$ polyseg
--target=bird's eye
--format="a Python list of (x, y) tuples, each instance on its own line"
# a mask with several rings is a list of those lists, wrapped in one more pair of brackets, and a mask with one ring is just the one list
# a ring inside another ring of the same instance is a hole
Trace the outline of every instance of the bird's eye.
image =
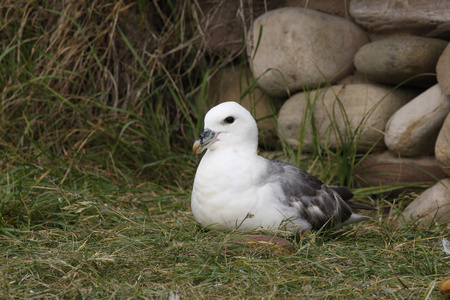
[(228, 117), (224, 120), (226, 124), (227, 123), (230, 124), (234, 122), (235, 121), (234, 117), (228, 116), (230, 117)]

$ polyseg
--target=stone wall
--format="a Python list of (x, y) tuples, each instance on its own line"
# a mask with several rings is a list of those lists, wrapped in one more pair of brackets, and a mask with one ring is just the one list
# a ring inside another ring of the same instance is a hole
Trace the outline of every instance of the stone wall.
[[(278, 137), (288, 144), (298, 147), (300, 126), (309, 126), (303, 131), (302, 149), (313, 148), (313, 135), (318, 135), (322, 143), (330, 148), (345, 147), (346, 143), (358, 141), (357, 148), (362, 154), (373, 148), (372, 154), (354, 171), (361, 186), (370, 186), (411, 183), (436, 184), (429, 189), (439, 189), (439, 193), (426, 192), (416, 200), (440, 209), (450, 209), (450, 187), (440, 180), (450, 176), (450, 45), (450, 0), (369, 0), (271, 1), (217, 0), (198, 2), (205, 12), (203, 23), (204, 41), (212, 55), (236, 57), (241, 53), (246, 53), (248, 67), (230, 66), (225, 75), (211, 80), (210, 95), (208, 106), (227, 100), (242, 101), (258, 117), (264, 143), (273, 143), (275, 127)], [(407, 216), (420, 217), (422, 211), (406, 209)], [(450, 221), (450, 213), (439, 215), (442, 221)], [(269, 121), (276, 110), (277, 118)], [(435, 200), (438, 194), (444, 200)], [(219, 98), (224, 95), (235, 99)], [(415, 203), (413, 207), (424, 207)]]

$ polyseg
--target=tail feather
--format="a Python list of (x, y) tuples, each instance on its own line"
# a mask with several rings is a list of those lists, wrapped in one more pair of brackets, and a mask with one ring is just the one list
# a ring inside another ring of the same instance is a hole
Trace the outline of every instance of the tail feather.
[(349, 208), (356, 209), (372, 210), (376, 210), (378, 209), (372, 206), (355, 202), (349, 201), (345, 202), (351, 207)]
[(342, 186), (327, 186), (330, 188), (334, 191), (338, 193), (344, 201), (347, 201), (353, 198), (354, 194), (351, 192), (346, 188)]
[(349, 219), (348, 219), (342, 224), (345, 225), (357, 223), (368, 220), (368, 219), (372, 219), (371, 217), (354, 213), (353, 212)]

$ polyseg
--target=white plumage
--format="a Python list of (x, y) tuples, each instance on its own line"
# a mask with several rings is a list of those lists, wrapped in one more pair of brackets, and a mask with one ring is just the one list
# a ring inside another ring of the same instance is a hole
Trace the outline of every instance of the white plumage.
[(263, 229), (281, 229), (295, 232), (326, 227), (333, 227), (360, 221), (369, 218), (352, 212), (351, 206), (362, 208), (365, 206), (347, 201), (354, 195), (344, 187), (328, 186), (308, 173), (292, 165), (263, 158), (257, 154), (258, 132), (255, 120), (247, 110), (235, 102), (225, 102), (211, 109), (205, 116), (205, 130), (194, 144), (194, 152), (199, 153), (207, 149), (198, 167), (194, 182), (191, 201), (192, 210), (195, 218), (203, 226), (215, 229), (244, 230)]

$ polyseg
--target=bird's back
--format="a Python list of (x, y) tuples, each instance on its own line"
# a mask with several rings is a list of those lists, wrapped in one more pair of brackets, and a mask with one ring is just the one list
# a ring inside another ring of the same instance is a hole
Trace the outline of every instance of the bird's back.
[(349, 190), (344, 187), (326, 185), (321, 181), (305, 171), (296, 167), (296, 166), (277, 161), (267, 160), (268, 170), (267, 172), (268, 176), (262, 180), (266, 184), (278, 184), (283, 192), (283, 196), (279, 198), (286, 208), (295, 211), (297, 220), (306, 221), (310, 224), (312, 229), (328, 228), (339, 225), (344, 224), (348, 221), (353, 222), (358, 215), (352, 213), (352, 209), (346, 201), (351, 199), (353, 195)]

